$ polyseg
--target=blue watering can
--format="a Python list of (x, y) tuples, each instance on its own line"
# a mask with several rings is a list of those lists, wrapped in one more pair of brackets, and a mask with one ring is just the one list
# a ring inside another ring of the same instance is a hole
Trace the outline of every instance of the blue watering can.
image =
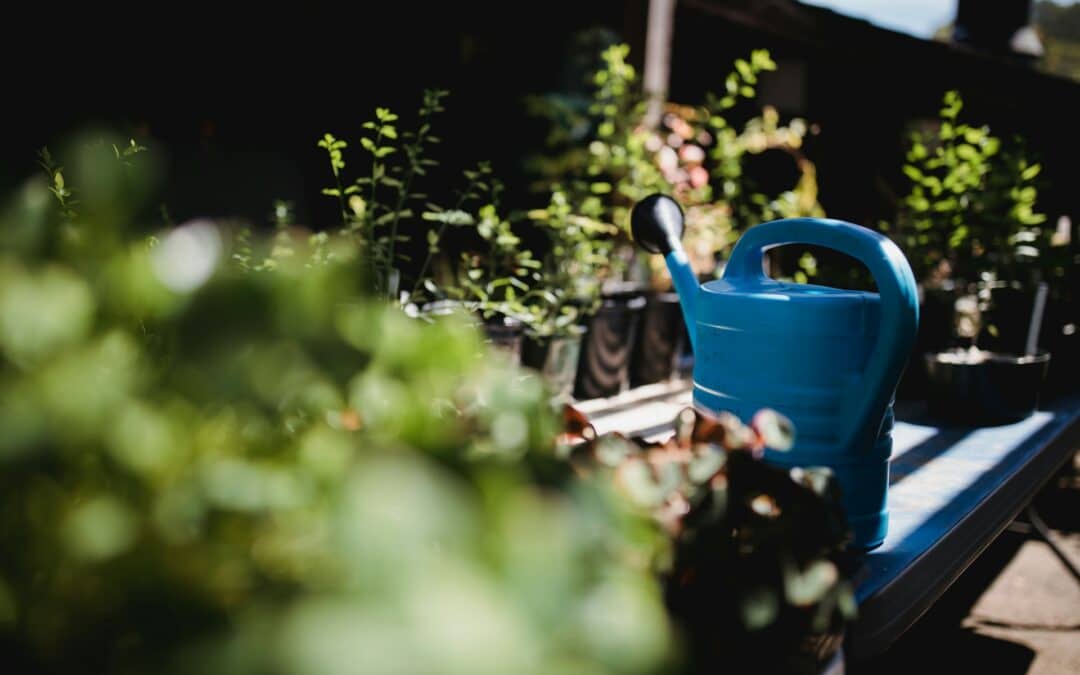
[[(789, 417), (796, 427), (796, 445), (788, 452), (766, 451), (766, 461), (783, 467), (826, 466), (832, 469), (841, 487), (855, 548), (870, 549), (882, 544), (887, 530), (886, 498), (893, 423), (892, 403), (895, 389), (914, 341), (918, 322), (917, 290), (911, 268), (899, 248), (884, 236), (863, 227), (837, 220), (798, 218), (763, 223), (749, 229), (736, 244), (721, 279), (699, 285), (681, 243), (684, 216), (677, 202), (663, 195), (653, 195), (636, 204), (631, 219), (633, 237), (647, 251), (663, 254), (677, 291), (695, 354), (693, 399), (697, 408), (713, 412), (728, 411), (748, 420), (760, 408), (770, 407)], [(880, 294), (771, 280), (762, 270), (765, 250), (787, 244), (817, 245), (845, 253), (870, 268)]]

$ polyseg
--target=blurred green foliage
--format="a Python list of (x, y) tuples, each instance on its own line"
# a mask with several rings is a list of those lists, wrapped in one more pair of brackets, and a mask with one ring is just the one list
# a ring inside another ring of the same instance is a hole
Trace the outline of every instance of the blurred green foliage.
[(420, 322), (370, 292), (369, 238), (299, 236), (290, 230), (288, 204), (278, 204), (279, 230), (273, 240), (233, 239), (220, 224), (202, 220), (160, 232), (142, 214), (154, 175), (152, 153), (115, 157), (108, 146), (73, 149), (70, 167), (49, 158), (49, 178), (27, 183), (0, 212), (0, 530), (0, 642), (12, 672), (391, 673), (646, 673), (671, 665), (673, 635), (648, 560), (670, 543), (646, 517), (625, 507), (608, 485), (579, 481), (553, 451), (556, 427), (543, 386), (488, 352), (473, 327), (461, 321)]
[[(533, 167), (541, 177), (536, 188), (561, 193), (575, 218), (558, 221), (543, 211), (534, 212), (534, 218), (549, 226), (590, 224), (584, 235), (594, 240), (589, 266), (597, 283), (589, 289), (565, 288), (565, 294), (600, 293), (600, 282), (621, 277), (634, 256), (625, 249), (629, 238), (628, 212), (639, 199), (659, 191), (679, 200), (686, 215), (685, 244), (697, 271), (709, 275), (746, 228), (767, 220), (785, 217), (821, 215), (814, 166), (799, 150), (809, 127), (799, 118), (781, 126), (777, 111), (768, 107), (739, 126), (734, 121), (736, 105), (754, 99), (760, 75), (777, 68), (766, 50), (756, 50), (746, 59), (736, 59), (722, 95), (709, 94), (702, 105), (691, 106), (668, 103), (658, 126), (650, 126), (645, 119), (646, 99), (634, 68), (627, 62), (629, 46), (618, 43), (603, 50), (600, 68), (592, 74), (588, 96), (555, 94), (530, 99), (531, 111), (550, 120), (549, 153), (533, 159)], [(767, 195), (757, 190), (744, 168), (748, 157), (772, 150), (789, 153), (800, 175), (797, 185), (777, 195)], [(661, 262), (653, 258), (654, 286), (670, 286)], [(551, 261), (558, 266), (569, 259), (562, 258)]]
[(1038, 64), (1042, 69), (1080, 81), (1080, 7), (1075, 3), (1040, 0), (1034, 3), (1033, 18), (1046, 53)]
[(1046, 216), (1036, 210), (1037, 192), (1036, 180), (1042, 167), (1028, 160), (1020, 142), (1007, 146), (985, 126), (975, 126), (961, 119), (963, 101), (959, 91), (948, 91), (944, 96), (940, 116), (934, 127), (913, 134), (903, 170), (910, 188), (901, 205), (896, 227), (891, 232), (905, 247), (918, 278), (932, 285), (950, 277), (972, 283), (999, 280), (1029, 281), (1027, 275), (1060, 276), (1065, 272), (1050, 253), (1051, 229), (1043, 226)]

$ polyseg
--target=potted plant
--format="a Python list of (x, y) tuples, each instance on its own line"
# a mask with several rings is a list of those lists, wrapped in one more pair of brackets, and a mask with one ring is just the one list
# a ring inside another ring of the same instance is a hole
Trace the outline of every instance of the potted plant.
[[(777, 217), (820, 214), (812, 165), (797, 152), (807, 127), (800, 119), (781, 127), (775, 110), (768, 109), (737, 130), (725, 117), (738, 101), (753, 98), (759, 73), (776, 69), (766, 50), (755, 50), (749, 59), (739, 59), (726, 81), (724, 96), (710, 96), (702, 107), (668, 105), (659, 128), (651, 128), (644, 123), (644, 99), (633, 68), (627, 62), (627, 45), (613, 45), (602, 52), (600, 68), (592, 74), (589, 93), (584, 96), (551, 95), (533, 100), (534, 109), (553, 120), (551, 139), (554, 153), (533, 160), (544, 188), (559, 184), (576, 215), (609, 225), (602, 235), (611, 252), (603, 277), (610, 282), (596, 316), (602, 323), (586, 334), (579, 380), (578, 396), (610, 395), (629, 385), (647, 384), (669, 378), (688, 344), (676, 300), (665, 272), (628, 247), (627, 215), (631, 204), (649, 194), (661, 192), (678, 198), (688, 215), (687, 236), (690, 254), (703, 258), (696, 269), (711, 271), (744, 227)], [(793, 154), (802, 175), (798, 186), (773, 198), (757, 192), (742, 171), (744, 158), (777, 148)], [(603, 378), (603, 385), (588, 381)]]
[[(385, 107), (376, 109), (376, 119), (363, 124), (368, 133), (360, 139), (361, 148), (371, 156), (370, 172), (347, 184), (344, 178), (346, 142), (326, 133), (318, 145), (327, 151), (335, 184), (322, 192), (339, 202), (343, 226), (339, 234), (354, 239), (368, 268), (368, 277), (376, 294), (408, 308), (418, 318), (460, 311), (477, 319), (483, 326), (490, 341), (508, 352), (515, 361), (520, 359), (524, 309), (519, 301), (536, 280), (540, 264), (524, 246), (501, 211), (502, 185), (486, 161), (464, 172), (465, 184), (450, 207), (431, 202), (418, 184), (438, 162), (430, 156), (430, 148), (440, 140), (432, 134), (433, 117), (442, 111), (446, 90), (425, 90), (414, 130), (402, 132), (398, 130), (398, 116)], [(454, 228), (454, 247), (448, 249), (445, 239), (448, 228)], [(409, 252), (422, 250), (422, 259), (413, 260)], [(424, 246), (414, 245), (422, 238)]]
[(327, 132), (317, 145), (327, 152), (334, 184), (321, 192), (338, 203), (342, 224), (340, 232), (355, 239), (368, 268), (367, 280), (376, 294), (394, 302), (400, 301), (403, 264), (409, 261), (402, 246), (411, 239), (407, 230), (419, 220), (423, 195), (417, 189), (416, 182), (438, 163), (428, 156), (429, 149), (440, 140), (431, 133), (434, 116), (444, 111), (442, 103), (448, 92), (441, 90), (425, 90), (414, 130), (400, 132), (397, 123), (400, 117), (387, 108), (376, 108), (375, 119), (363, 123), (366, 134), (360, 139), (361, 149), (371, 157), (370, 171), (350, 182), (343, 176), (346, 165), (343, 152), (348, 146), (348, 142)]
[[(427, 249), (410, 296), (411, 302), (431, 307), (433, 299), (438, 298), (477, 316), (482, 321), (485, 332), (492, 343), (510, 353), (515, 361), (520, 361), (525, 326), (534, 320), (531, 310), (526, 304), (527, 297), (540, 285), (542, 262), (534, 257), (532, 251), (523, 246), (510, 221), (502, 213), (501, 196), (504, 188), (488, 163), (482, 162), (475, 169), (464, 171), (466, 184), (453, 208), (446, 209), (430, 203), (422, 218), (437, 225), (427, 233)], [(457, 258), (445, 254), (442, 243), (448, 227), (455, 228)]]
[[(807, 128), (803, 120), (795, 119), (781, 126), (776, 110), (767, 106), (737, 132), (725, 117), (736, 102), (733, 94), (723, 97), (707, 96), (708, 104), (694, 108), (669, 103), (660, 128), (646, 145), (660, 148), (655, 157), (672, 196), (682, 205), (687, 220), (683, 243), (702, 281), (716, 276), (740, 233), (753, 224), (779, 218), (825, 215), (817, 200), (816, 169), (800, 150)], [(655, 256), (639, 255), (639, 260), (648, 265), (651, 292), (631, 371), (631, 381), (640, 385), (670, 378), (674, 365), (688, 360), (689, 342), (665, 264)], [(772, 197), (756, 190), (752, 180), (743, 171), (747, 158), (769, 151), (781, 152), (791, 159), (800, 178), (795, 186)], [(776, 68), (765, 51), (755, 51), (750, 61), (739, 59), (727, 79), (727, 90), (751, 96), (758, 73)], [(814, 273), (813, 257), (803, 252), (793, 277), (803, 283)]]
[[(593, 238), (593, 287), (584, 293), (591, 312), (586, 321), (574, 393), (580, 399), (611, 396), (629, 387), (630, 360), (645, 302), (642, 286), (625, 276), (633, 253), (628, 244), (624, 222), (640, 183), (653, 184), (659, 180), (658, 171), (642, 152), (640, 137), (634, 132), (643, 112), (642, 101), (635, 91), (636, 73), (626, 59), (630, 49), (625, 45), (613, 45), (601, 52), (602, 66), (591, 76), (589, 96), (577, 101), (577, 114), (563, 119), (564, 126), (583, 126), (589, 130), (584, 138), (573, 138), (556, 155), (535, 159), (534, 165), (544, 177), (544, 189), (563, 193), (571, 211), (563, 223), (576, 223)], [(575, 106), (555, 96), (545, 100), (562, 112), (573, 111)]]
[[(936, 130), (914, 136), (903, 171), (911, 187), (904, 200), (897, 233), (912, 254), (926, 294), (927, 319), (918, 359), (925, 359), (930, 404), (936, 413), (978, 421), (1001, 421), (1023, 416), (1033, 410), (1050, 355), (1037, 350), (1047, 295), (1036, 304), (1036, 288), (1064, 274), (1050, 248), (1050, 233), (1042, 225), (1047, 218), (1036, 210), (1037, 189), (1034, 183), (1041, 167), (1026, 160), (1022, 146), (1007, 148), (985, 127), (972, 126), (959, 117), (964, 103), (958, 91), (946, 92)], [(928, 332), (952, 327), (955, 344), (970, 349), (945, 351), (946, 337)]]
[(522, 363), (540, 371), (559, 398), (568, 399), (572, 395), (578, 372), (583, 335), (586, 331), (587, 318), (594, 314), (601, 303), (601, 282), (598, 277), (609, 261), (611, 243), (608, 237), (612, 232), (608, 225), (573, 213), (565, 193), (558, 189), (552, 192), (547, 207), (528, 212), (528, 219), (541, 229), (547, 239), (547, 250), (542, 259), (541, 282), (522, 298), (527, 329)]

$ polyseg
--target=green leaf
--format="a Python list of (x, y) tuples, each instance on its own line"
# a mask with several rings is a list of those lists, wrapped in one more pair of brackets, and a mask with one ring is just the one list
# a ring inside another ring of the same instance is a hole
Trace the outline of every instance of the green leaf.
[(749, 63), (743, 59), (740, 58), (735, 61), (735, 67), (741, 77), (747, 81), (751, 81), (755, 80), (753, 72)]
[(768, 587), (758, 587), (746, 592), (741, 603), (741, 613), (743, 623), (749, 631), (760, 630), (772, 624), (776, 619), (779, 613), (779, 599), (776, 591)]
[(728, 94), (734, 95), (739, 90), (739, 83), (737, 75), (734, 73), (730, 73), (725, 80), (725, 89)]
[(457, 209), (445, 211), (429, 211), (422, 214), (422, 219), (424, 220), (445, 223), (449, 225), (471, 225), (475, 222), (473, 217), (470, 213)]
[(968, 227), (960, 224), (952, 233), (949, 238), (948, 243), (949, 247), (954, 249), (960, 246), (967, 238), (969, 232)]
[(773, 450), (786, 451), (793, 447), (795, 439), (795, 427), (791, 420), (783, 415), (771, 409), (762, 409), (755, 414), (751, 422), (751, 426), (761, 439), (765, 446)]
[(761, 49), (757, 50), (753, 50), (751, 56), (751, 63), (758, 71), (769, 71), (776, 70), (777, 66), (775, 62), (771, 58), (771, 56), (768, 50)]
[(810, 563), (804, 571), (789, 568), (784, 574), (784, 588), (787, 599), (791, 604), (797, 607), (805, 607), (813, 605), (823, 598), (839, 580), (839, 573), (836, 567), (832, 562), (825, 560), (817, 560)]
[(396, 121), (399, 117), (388, 109), (389, 108), (377, 107), (376, 110), (376, 117), (379, 121), (384, 123)]
[(971, 145), (964, 143), (956, 146), (956, 153), (959, 158), (968, 161), (975, 159), (977, 155), (976, 149)]

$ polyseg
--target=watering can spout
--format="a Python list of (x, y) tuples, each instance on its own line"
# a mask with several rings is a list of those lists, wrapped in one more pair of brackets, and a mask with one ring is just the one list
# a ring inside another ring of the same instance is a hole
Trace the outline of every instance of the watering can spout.
[(696, 348), (696, 305), (699, 285), (681, 241), (684, 228), (684, 218), (681, 208), (675, 200), (662, 194), (653, 194), (641, 200), (634, 206), (631, 216), (631, 227), (633, 238), (646, 251), (663, 254), (679, 299), (692, 347)]

